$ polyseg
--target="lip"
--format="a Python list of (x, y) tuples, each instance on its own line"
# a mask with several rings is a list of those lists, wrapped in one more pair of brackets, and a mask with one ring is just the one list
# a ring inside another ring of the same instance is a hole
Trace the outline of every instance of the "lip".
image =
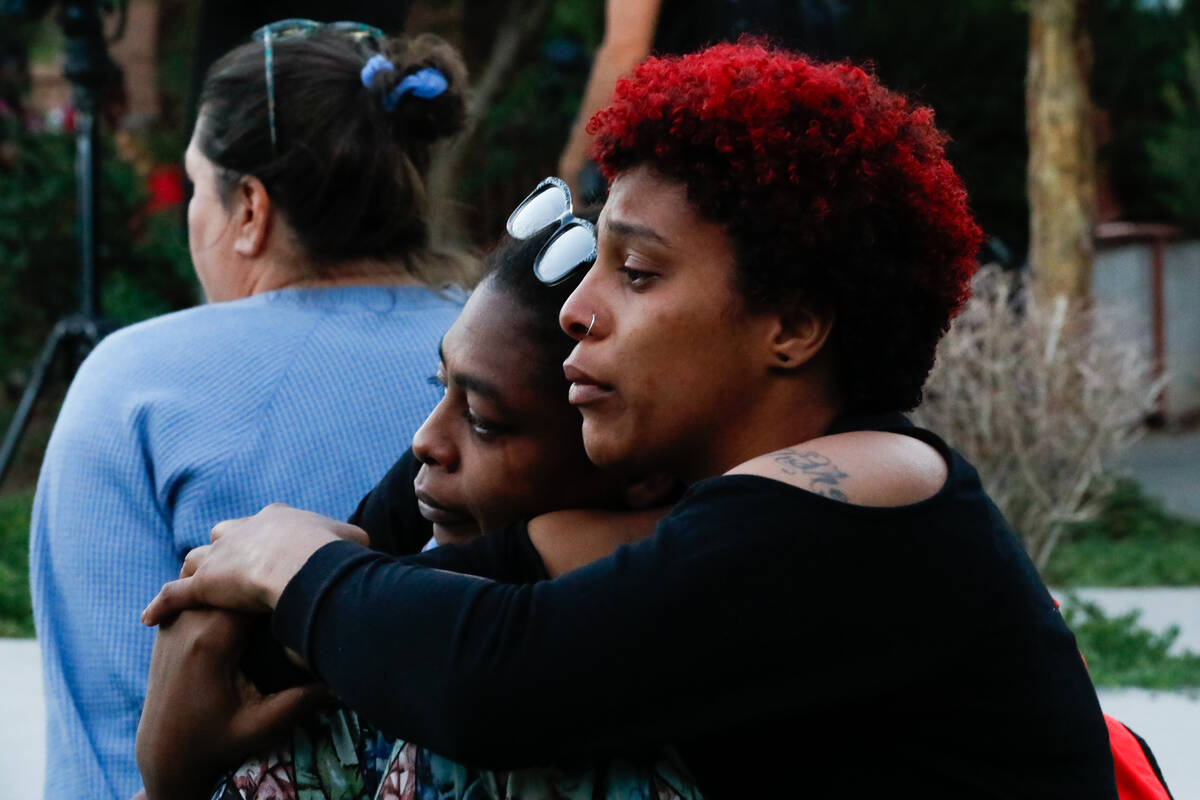
[(430, 495), (418, 488), (415, 492), (419, 512), (423, 518), (430, 522), (441, 525), (458, 525), (469, 522), (474, 525), (474, 519), (464, 511), (448, 508)]
[(564, 375), (570, 383), (568, 398), (570, 404), (578, 406), (590, 405), (604, 399), (612, 394), (615, 388), (611, 385), (601, 382), (568, 360), (564, 365)]

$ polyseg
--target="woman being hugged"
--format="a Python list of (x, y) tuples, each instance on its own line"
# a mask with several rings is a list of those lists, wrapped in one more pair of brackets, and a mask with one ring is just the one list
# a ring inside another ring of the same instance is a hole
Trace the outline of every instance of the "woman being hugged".
[[(574, 343), (557, 326), (557, 312), (581, 275), (547, 288), (530, 269), (551, 231), (523, 241), (505, 240), (484, 262), (486, 274), (441, 342), (437, 375), (446, 393), (413, 437), (413, 447), (363, 501), (349, 521), (366, 532), (374, 549), (395, 554), (416, 552), (433, 536), (442, 546), (419, 556), (424, 565), (472, 571), (452, 544), (472, 541), (485, 531), (558, 509), (590, 509), (571, 513), (572, 529), (532, 541), (538, 552), (525, 572), (490, 573), (492, 577), (518, 583), (564, 572), (606, 554), (618, 543), (648, 536), (662, 511), (615, 511), (660, 500), (656, 480), (629, 482), (590, 463), (584, 451), (577, 412), (567, 401), (567, 384), (560, 367)], [(227, 718), (231, 666), (252, 677), (263, 692), (281, 685), (262, 658), (264, 640), (239, 631), (229, 612), (192, 610), (162, 629), (156, 642), (146, 703), (138, 737), (139, 760), (151, 798), (374, 798), (408, 782), (437, 787), (438, 797), (593, 798), (591, 786), (604, 785), (635, 798), (653, 784), (665, 799), (675, 777), (668, 755), (598, 763), (575, 763), (556, 770), (519, 770), (500, 774), (456, 764), (410, 744), (389, 739), (348, 709), (327, 707), (300, 720), (292, 732), (224, 776), (214, 795), (212, 778), (263, 736), (240, 740), (238, 716), (285, 721), (301, 688), (266, 695)], [(199, 631), (179, 627), (190, 614), (210, 617), (210, 627)], [(486, 569), (493, 558), (486, 550), (474, 563)], [(340, 754), (336, 762), (322, 756), (333, 748)], [(226, 651), (209, 645), (224, 641), (232, 645)]]
[(214, 519), (253, 513), (278, 498), (342, 518), (398, 456), (439, 395), (427, 382), (436, 343), (457, 314), (461, 300), (435, 288), (457, 278), (458, 262), (429, 247), (423, 182), (431, 143), (461, 128), (465, 71), (457, 54), (442, 41), (429, 38), (390, 40), (363, 25), (324, 26), (295, 21), (265, 29), (257, 40), (231, 51), (212, 67), (205, 81), (197, 124), (184, 161), (195, 190), (188, 210), (189, 250), (208, 304), (133, 325), (110, 336), (86, 360), (68, 393), (45, 456), (32, 519), (31, 579), (47, 689), (48, 765), (45, 795), (128, 798), (140, 785), (133, 747), (154, 637), (138, 623), (138, 614), (163, 581), (177, 575), (188, 550), (207, 541)]
[[(974, 469), (934, 434), (914, 427), (900, 413), (917, 405), (939, 339), (968, 293), (980, 235), (930, 112), (887, 90), (865, 71), (743, 41), (679, 58), (651, 59), (618, 84), (612, 103), (592, 119), (598, 161), (613, 187), (598, 226), (597, 262), (562, 308), (561, 326), (578, 341), (564, 367), (590, 459), (629, 474), (664, 471), (691, 485), (651, 538), (558, 578), (529, 585), (480, 582), (378, 555), (307, 525), (299, 569), (248, 569), (303, 523), (285, 508), (226, 525), (151, 606), (150, 619), (195, 601), (273, 610), (275, 630), (345, 701), (384, 729), (467, 763), (509, 767), (672, 745), (706, 797), (877, 797), (911, 790), (925, 797), (1114, 798), (1113, 768), (1098, 702), (1073, 641), (1021, 546), (984, 493)], [(552, 515), (495, 535), (520, 541), (556, 519)]]

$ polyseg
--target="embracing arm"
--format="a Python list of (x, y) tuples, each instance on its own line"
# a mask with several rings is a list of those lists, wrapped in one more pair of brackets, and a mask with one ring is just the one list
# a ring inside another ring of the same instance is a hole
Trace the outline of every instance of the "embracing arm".
[[(320, 674), (357, 706), (391, 702), (376, 724), (466, 760), (508, 767), (616, 747), (652, 746), (691, 737), (749, 715), (786, 712), (787, 698), (805, 703), (795, 686), (805, 680), (828, 697), (840, 691), (863, 690), (879, 679), (876, 654), (896, 645), (897, 618), (935, 603), (907, 586), (903, 575), (880, 574), (877, 585), (899, 584), (886, 611), (857, 614), (851, 628), (844, 613), (796, 614), (826, 608), (851, 580), (861, 559), (856, 538), (845, 534), (839, 504), (825, 504), (805, 493), (790, 495), (798, 504), (782, 503), (778, 486), (753, 475), (712, 480), (695, 488), (651, 539), (551, 582), (517, 587), (445, 575), (332, 547), (318, 552), (289, 586), (274, 618), (278, 635), (311, 658)], [(772, 454), (742, 472), (779, 470), (777, 478), (805, 489), (839, 488), (838, 500), (862, 506), (909, 505), (934, 495), (946, 479), (946, 463), (934, 448), (908, 436), (867, 432), (829, 437)], [(325, 659), (321, 654), (368, 635), (383, 618), (393, 633), (373, 640), (402, 643), (386, 660), (413, 672), (404, 679), (428, 690), (419, 697), (405, 697), (391, 674), (389, 695), (349, 658)], [(795, 660), (813, 639), (848, 656), (836, 669), (817, 659)], [(500, 735), (484, 722), (519, 719)], [(920, 668), (908, 663), (893, 665), (892, 678)]]
[(398, 556), (419, 553), (432, 536), (432, 525), (419, 514), (413, 483), (421, 464), (410, 449), (399, 458), (382, 479), (361, 501), (346, 522), (364, 530), (369, 537), (372, 549)]
[[(794, 712), (805, 704), (871, 688), (879, 682), (878, 657), (896, 637), (893, 621), (912, 611), (905, 599), (847, 626), (846, 603), (830, 595), (851, 578), (859, 545), (825, 548), (839, 536), (790, 529), (799, 507), (778, 505), (776, 491), (745, 477), (718, 479), (694, 490), (648, 541), (620, 549), (613, 556), (552, 581), (513, 586), (426, 569), (335, 543), (317, 552), (286, 590), (273, 620), (277, 636), (303, 653), (338, 695), (381, 729), (467, 763), (506, 768), (616, 750), (630, 751), (690, 739), (757, 718)], [(822, 642), (820, 651), (846, 655), (841, 663), (804, 656), (813, 640)], [(895, 665), (884, 677), (898, 680), (925, 666), (914, 662)]]
[[(327, 544), (345, 538), (367, 546), (369, 537), (360, 527), (274, 503), (252, 517), (222, 522), (212, 529), (213, 545), (194, 549), (185, 560), (181, 579), (165, 585), (142, 614), (144, 624), (156, 624), (179, 610), (198, 604), (246, 611), (267, 612), (275, 609), (283, 590), (315, 552)], [(732, 469), (727, 475), (748, 475), (768, 478), (853, 505), (886, 507), (909, 505), (935, 496), (947, 478), (947, 463), (933, 446), (907, 435), (873, 431), (858, 431), (827, 436), (760, 456)], [(519, 522), (520, 539), (486, 536), (465, 547), (444, 547), (418, 557), (414, 564), (510, 583), (527, 583), (565, 573), (603, 557), (619, 545), (647, 537), (658, 511), (633, 512), (565, 511), (543, 515), (527, 534)], [(849, 473), (837, 465), (846, 463)], [(359, 511), (372, 499), (370, 494)]]
[[(793, 586), (783, 557), (761, 550), (761, 545), (787, 543), (738, 507), (726, 515), (702, 502), (674, 512), (654, 537), (554, 580), (524, 585), (505, 584), (425, 566), (438, 552), (399, 560), (344, 540), (320, 545), (288, 585), (274, 620), (277, 637), (302, 655), (338, 697), (387, 732), (417, 741), (458, 760), (496, 766), (543, 762), (578, 753), (662, 743), (718, 725), (755, 695), (759, 707), (778, 686), (766, 677), (747, 687), (720, 680), (721, 671), (744, 658), (770, 619), (742, 619), (743, 601), (762, 607), (783, 607), (768, 595)], [(231, 530), (228, 541), (213, 544), (190, 585), (220, 594), (225, 571), (264, 560), (231, 545), (246, 538)], [(509, 547), (524, 535), (519, 526), (494, 533), (460, 550)], [(290, 541), (311, 544), (288, 524)], [(790, 667), (773, 677), (791, 682)], [(262, 609), (275, 604), (261, 594)]]
[[(276, 607), (280, 594), (311, 556), (327, 544), (346, 540), (367, 554), (368, 534), (356, 526), (282, 504), (271, 504), (252, 517), (223, 521), (212, 529), (212, 543), (188, 552), (179, 579), (165, 583), (140, 616), (144, 625), (158, 625), (185, 608), (207, 606), (259, 613), (270, 612)], [(506, 529), (513, 535), (487, 534), (466, 545), (451, 545), (399, 559), (375, 552), (378, 556), (404, 563), (511, 584), (532, 583), (567, 572), (609, 554), (617, 545), (649, 537), (663, 509), (639, 511), (563, 511), (544, 515), (535, 522), (533, 536), (526, 532), (526, 523), (515, 522)]]
[[(554, 577), (608, 555), (620, 545), (646, 538), (653, 533), (654, 526), (667, 512), (662, 482), (653, 483), (647, 479), (638, 485), (646, 487), (646, 502), (661, 504), (656, 509), (636, 511), (575, 510), (550, 512), (533, 519), (529, 525), (529, 538), (536, 553), (514, 546), (506, 550), (491, 548), (464, 553), (459, 549), (443, 546), (439, 556), (433, 557), (429, 565), (506, 582), (526, 582), (546, 577), (531, 562), (540, 559), (549, 577)], [(410, 449), (397, 461), (384, 478), (361, 502), (348, 521), (367, 532), (372, 550), (398, 556), (419, 553), (432, 534), (431, 525), (419, 515), (413, 484), (421, 465)]]
[[(888, 604), (848, 616), (845, 600), (829, 596), (864, 576), (859, 545), (826, 519), (841, 503), (822, 505), (816, 498), (780, 508), (778, 483), (735, 475), (697, 486), (651, 539), (555, 580), (519, 587), (433, 569), (438, 550), (413, 559), (394, 559), (345, 542), (320, 546), (288, 583), (275, 616), (276, 631), (287, 644), (305, 655), (340, 697), (388, 732), (422, 742), (461, 760), (496, 766), (515, 766), (608, 749), (661, 745), (765, 713), (782, 714), (812, 698), (796, 686), (820, 690), (825, 700), (842, 691), (860, 691), (878, 681), (877, 654), (915, 641), (910, 629), (897, 644), (895, 620), (921, 616), (912, 607), (929, 608), (901, 577), (884, 570), (873, 577)], [(519, 526), (443, 554), (531, 549)], [(796, 658), (814, 639), (846, 656), (839, 662)], [(887, 674), (894, 679), (924, 668), (914, 662), (894, 665)], [(916, 650), (933, 655), (937, 649), (932, 642)]]

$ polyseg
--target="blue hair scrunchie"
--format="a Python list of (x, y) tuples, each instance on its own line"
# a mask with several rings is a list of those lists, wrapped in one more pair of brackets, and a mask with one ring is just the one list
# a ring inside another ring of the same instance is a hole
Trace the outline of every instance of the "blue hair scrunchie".
[[(384, 98), (383, 107), (386, 112), (393, 112), (405, 94), (410, 94), (423, 99), (436, 98), (445, 92), (448, 87), (448, 80), (437, 68), (426, 67), (404, 77)], [(395, 70), (395, 66), (384, 56), (377, 54), (371, 57), (361, 70), (361, 79), (365, 88), (371, 89), (375, 78), (381, 72)]]
[(384, 101), (384, 109), (389, 112), (393, 111), (405, 94), (411, 93), (418, 98), (427, 99), (436, 98), (445, 92), (448, 86), (447, 78), (438, 70), (431, 67), (427, 67), (406, 76), (389, 92)]
[(375, 78), (380, 72), (387, 71), (392, 71), (396, 68), (387, 58), (379, 54), (375, 54), (366, 63), (362, 69), (360, 74), (362, 83), (365, 88), (371, 89)]

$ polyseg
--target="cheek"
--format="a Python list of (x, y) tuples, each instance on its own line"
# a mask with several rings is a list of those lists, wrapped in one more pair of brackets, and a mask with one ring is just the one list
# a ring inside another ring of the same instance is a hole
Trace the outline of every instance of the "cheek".
[(189, 243), (193, 251), (206, 251), (217, 245), (227, 234), (232, 223), (232, 218), (216, 195), (201, 193), (194, 196), (189, 203), (187, 216)]
[(187, 228), (189, 240), (189, 244), (194, 249), (197, 238), (200, 233), (198, 205), (196, 197), (194, 195), (188, 204), (187, 211)]
[[(518, 446), (505, 449), (501, 466), (493, 472), (491, 478), (475, 492), (478, 514), (489, 528), (549, 511), (571, 506), (570, 498), (578, 494), (578, 483), (586, 478), (580, 463), (588, 464), (577, 447), (563, 444), (572, 440), (556, 437), (548, 440), (532, 439), (524, 441)], [(576, 428), (569, 433), (578, 440), (579, 434)]]
[(624, 421), (612, 433), (646, 443), (686, 435), (686, 429), (703, 429), (715, 415), (720, 417), (736, 411), (745, 387), (746, 355), (731, 335), (730, 321), (714, 311), (710, 313), (661, 315), (661, 324), (639, 341), (633, 357), (639, 360), (637, 373), (628, 386), (629, 406)]
[(696, 392), (703, 392), (705, 383), (720, 371), (719, 365), (725, 358), (723, 338), (709, 320), (683, 314), (665, 313), (658, 315), (656, 326), (647, 326), (632, 350), (631, 363), (637, 363), (636, 377), (629, 387), (638, 399), (638, 408), (632, 409), (638, 417), (657, 417), (693, 399)]
[(216, 233), (212, 211), (202, 198), (196, 198), (189, 204), (188, 219), (188, 231), (189, 247), (193, 255), (205, 253), (212, 248)]
[(465, 507), (484, 531), (495, 529), (514, 520), (518, 511), (524, 506), (524, 498), (530, 492), (525, 484), (530, 476), (519, 461), (514, 459), (509, 446), (492, 444), (488, 445), (465, 445), (460, 468), (453, 477), (459, 482)]

